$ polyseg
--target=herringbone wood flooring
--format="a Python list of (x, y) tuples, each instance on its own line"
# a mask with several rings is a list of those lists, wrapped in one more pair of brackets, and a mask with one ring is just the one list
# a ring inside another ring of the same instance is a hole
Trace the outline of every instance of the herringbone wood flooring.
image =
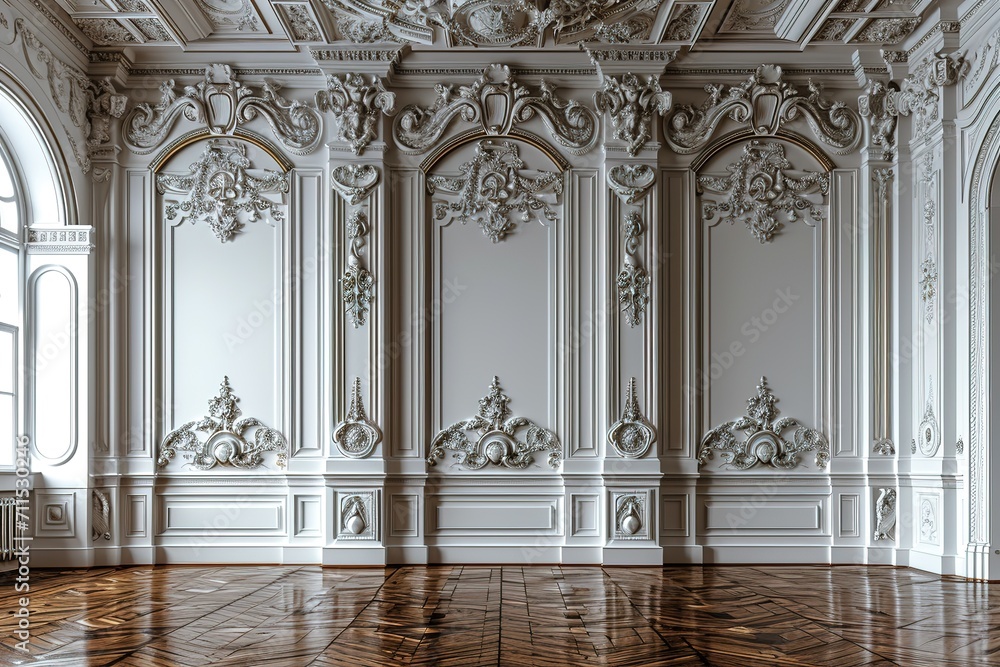
[(851, 667), (865, 665), (918, 667), (1000, 665), (1000, 589), (905, 569), (852, 567), (713, 567), (653, 568), (434, 566), (358, 570), (311, 567), (158, 567), (33, 572), (31, 582), (31, 657), (15, 650), (13, 613), (22, 594), (15, 592), (12, 577), (0, 578), (0, 608), (4, 613), (0, 639), (0, 664), (145, 667), (232, 666), (267, 665), (277, 667), (321, 666), (434, 665), (439, 667), (597, 665), (709, 665), (728, 667), (787, 665)]

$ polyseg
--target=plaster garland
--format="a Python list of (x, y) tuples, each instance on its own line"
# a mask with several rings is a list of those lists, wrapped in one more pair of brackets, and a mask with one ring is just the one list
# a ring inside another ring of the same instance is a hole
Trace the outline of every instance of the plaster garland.
[(635, 327), (641, 324), (646, 307), (649, 301), (650, 276), (641, 263), (641, 259), (638, 254), (639, 239), (643, 231), (642, 216), (636, 211), (631, 211), (625, 217), (623, 226), (625, 255), (624, 264), (618, 274), (616, 281), (620, 303), (630, 327)]
[(355, 328), (364, 325), (373, 300), (374, 277), (364, 264), (362, 253), (368, 228), (368, 220), (364, 211), (357, 211), (351, 215), (347, 225), (347, 236), (351, 241), (348, 265), (340, 282), (345, 308)]

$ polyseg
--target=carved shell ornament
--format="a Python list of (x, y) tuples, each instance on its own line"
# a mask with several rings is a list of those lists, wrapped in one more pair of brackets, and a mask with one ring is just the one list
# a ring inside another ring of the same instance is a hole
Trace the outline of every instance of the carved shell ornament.
[[(766, 378), (762, 377), (757, 387), (757, 393), (747, 400), (747, 414), (737, 419), (724, 423), (708, 432), (702, 441), (698, 456), (700, 466), (713, 456), (713, 451), (720, 451), (725, 462), (739, 470), (747, 470), (759, 464), (767, 464), (777, 468), (788, 469), (797, 467), (801, 453), (814, 450), (816, 467), (825, 468), (830, 458), (828, 441), (824, 435), (818, 431), (802, 426), (793, 418), (774, 419), (779, 411), (775, 405), (777, 401), (767, 384)], [(791, 440), (787, 439), (783, 432), (794, 428)], [(742, 440), (738, 439), (735, 431), (743, 431), (746, 435)]]
[(607, 182), (610, 187), (624, 204), (633, 205), (637, 203), (655, 181), (655, 172), (651, 166), (639, 164), (637, 165), (616, 165), (610, 168), (607, 175)]
[(361, 391), (361, 378), (356, 377), (353, 386), (349, 410), (345, 419), (338, 423), (333, 433), (333, 440), (343, 454), (350, 458), (366, 458), (371, 455), (375, 448), (382, 438), (382, 434), (378, 427), (367, 417), (364, 406)]
[[(510, 417), (507, 405), (510, 400), (501, 390), (498, 377), (494, 376), (489, 393), (479, 401), (479, 413), (467, 420), (455, 423), (438, 433), (433, 440), (427, 462), (432, 466), (445, 456), (446, 449), (453, 451), (458, 464), (470, 470), (478, 470), (489, 464), (516, 469), (526, 469), (534, 460), (532, 454), (536, 452), (548, 452), (548, 464), (557, 470), (561, 462), (562, 449), (558, 439), (554, 433), (523, 417)], [(467, 433), (474, 433), (478, 436), (474, 441), (468, 437)], [(524, 431), (523, 440), (517, 434)]]
[(360, 164), (352, 163), (335, 167), (331, 173), (331, 179), (332, 187), (343, 200), (353, 206), (365, 201), (378, 185), (380, 178), (380, 171), (376, 166), (369, 164)]
[[(276, 466), (285, 468), (288, 453), (286, 440), (280, 432), (264, 425), (260, 420), (250, 417), (239, 419), (242, 412), (236, 404), (240, 399), (232, 393), (227, 375), (222, 382), (217, 396), (209, 400), (209, 416), (187, 423), (169, 433), (161, 443), (156, 466), (162, 467), (168, 464), (176, 455), (178, 451), (191, 452), (185, 456), (191, 460), (191, 465), (200, 470), (208, 470), (219, 464), (248, 469), (259, 468), (263, 463), (263, 454), (270, 451), (277, 452)], [(204, 441), (198, 438), (197, 432), (208, 433)], [(252, 431), (254, 438), (251, 443), (246, 436)]]

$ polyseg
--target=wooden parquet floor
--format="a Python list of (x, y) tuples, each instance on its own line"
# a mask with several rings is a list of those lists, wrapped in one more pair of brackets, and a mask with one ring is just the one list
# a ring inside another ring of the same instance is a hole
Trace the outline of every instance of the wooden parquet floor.
[(949, 579), (909, 569), (852, 567), (678, 567), (634, 569), (587, 567), (444, 566), (373, 569), (324, 569), (317, 567), (142, 567), (32, 572), (30, 656), (14, 649), (17, 601), (12, 576), (0, 576), (0, 665), (38, 665), (148, 667), (253, 666), (304, 667), (397, 665), (547, 667), (567, 665), (751, 667), (773, 665), (820, 667), (889, 666), (919, 667), (1000, 665), (1000, 587)]

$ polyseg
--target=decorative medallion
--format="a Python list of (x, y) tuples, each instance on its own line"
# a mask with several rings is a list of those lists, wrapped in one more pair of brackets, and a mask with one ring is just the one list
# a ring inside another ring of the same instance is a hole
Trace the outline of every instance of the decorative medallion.
[(102, 491), (98, 489), (92, 489), (92, 512), (91, 516), (92, 524), (92, 542), (102, 537), (106, 540), (111, 540), (110, 523), (110, 502), (106, 494)]
[(726, 199), (719, 201), (702, 199), (702, 213), (705, 220), (712, 220), (719, 211), (724, 214), (721, 219), (732, 224), (741, 219), (760, 243), (767, 243), (782, 226), (776, 216), (782, 212), (789, 223), (798, 220), (803, 210), (816, 222), (824, 217), (821, 208), (802, 196), (811, 193), (828, 194), (829, 178), (826, 174), (806, 171), (798, 179), (787, 172), (791, 167), (781, 144), (752, 141), (744, 145), (740, 160), (727, 166), (729, 177), (699, 176), (697, 182), (699, 191), (727, 195)]
[(349, 408), (346, 418), (338, 423), (333, 433), (333, 440), (342, 454), (350, 458), (362, 459), (370, 456), (381, 439), (382, 434), (378, 427), (366, 415), (361, 392), (361, 377), (356, 377), (354, 381)]
[(626, 165), (620, 164), (610, 168), (607, 175), (607, 182), (610, 187), (624, 204), (635, 205), (655, 181), (655, 172), (652, 167), (643, 164), (633, 165)]
[(378, 518), (376, 502), (376, 493), (372, 491), (345, 491), (337, 493), (339, 500), (339, 515), (337, 541), (375, 541), (379, 539), (378, 532)]
[(364, 325), (373, 300), (374, 278), (368, 269), (364, 266), (362, 252), (365, 245), (364, 237), (367, 233), (367, 217), (363, 212), (359, 211), (352, 214), (347, 226), (347, 236), (351, 239), (350, 254), (348, 258), (348, 266), (340, 281), (342, 294), (346, 310), (355, 328)]
[(329, 75), (327, 79), (327, 89), (316, 94), (317, 107), (320, 111), (333, 113), (339, 124), (338, 139), (350, 144), (354, 154), (361, 155), (370, 142), (376, 138), (376, 122), (380, 113), (390, 117), (395, 112), (395, 93), (387, 91), (381, 78), (372, 75), (368, 81), (362, 74), (352, 73), (341, 76)]
[(656, 76), (648, 75), (643, 82), (635, 74), (628, 72), (620, 80), (611, 76), (604, 76), (602, 86), (595, 94), (595, 103), (598, 111), (609, 111), (616, 138), (626, 143), (629, 155), (635, 156), (651, 137), (651, 122), (655, 114), (662, 116), (670, 109), (672, 102), (671, 94), (662, 90)]
[[(186, 456), (195, 468), (202, 470), (212, 469), (218, 464), (247, 469), (259, 468), (263, 463), (263, 453), (271, 451), (277, 452), (276, 466), (285, 468), (288, 452), (287, 444), (283, 435), (275, 429), (267, 427), (257, 419), (251, 417), (239, 419), (242, 412), (236, 404), (240, 399), (232, 393), (227, 375), (216, 398), (209, 399), (209, 415), (198, 421), (189, 422), (169, 433), (161, 443), (157, 461), (158, 468), (167, 465), (179, 451), (192, 452)], [(208, 438), (200, 442), (196, 432), (208, 433)], [(252, 429), (254, 438), (252, 443), (245, 438)]]
[(642, 321), (643, 314), (649, 301), (650, 276), (642, 266), (638, 254), (639, 238), (643, 231), (641, 215), (634, 210), (626, 215), (624, 223), (625, 250), (624, 265), (616, 279), (619, 301), (626, 316), (627, 323), (632, 327), (638, 326)]
[(608, 441), (621, 456), (628, 458), (640, 458), (646, 455), (655, 439), (655, 433), (641, 412), (637, 398), (635, 386), (635, 378), (631, 377), (626, 394), (626, 400), (619, 420), (614, 423), (607, 434)]
[(724, 84), (705, 86), (709, 96), (699, 108), (687, 105), (677, 106), (665, 122), (665, 137), (668, 144), (679, 154), (696, 153), (708, 144), (722, 120), (727, 117), (743, 124), (758, 136), (774, 136), (785, 123), (803, 117), (818, 140), (834, 149), (837, 154), (848, 154), (857, 147), (862, 137), (861, 119), (858, 113), (839, 101), (832, 102), (822, 96), (822, 86), (808, 81), (808, 95), (800, 94), (796, 87), (784, 81), (781, 67), (774, 65), (761, 65), (747, 81), (737, 86), (728, 86)]
[(263, 117), (278, 140), (292, 153), (300, 155), (311, 153), (319, 144), (322, 119), (316, 109), (301, 101), (289, 101), (279, 94), (280, 84), (267, 78), (257, 94), (251, 87), (239, 81), (229, 65), (215, 64), (206, 67), (204, 80), (193, 86), (185, 86), (179, 95), (172, 80), (163, 81), (160, 86), (161, 99), (154, 108), (147, 103), (138, 104), (123, 122), (123, 135), (126, 143), (133, 152), (140, 154), (150, 153), (163, 142), (182, 115), (190, 121), (203, 123), (205, 129), (216, 135), (233, 135), (237, 127), (253, 120), (259, 115)]
[(246, 222), (255, 222), (265, 214), (276, 223), (284, 221), (284, 212), (278, 208), (281, 204), (261, 196), (270, 193), (284, 194), (289, 191), (288, 174), (267, 170), (259, 170), (259, 176), (250, 175), (252, 167), (244, 144), (211, 139), (199, 159), (192, 164), (187, 175), (158, 174), (155, 180), (159, 194), (172, 193), (189, 195), (185, 201), (165, 200), (165, 217), (171, 221), (181, 212), (181, 218), (206, 222), (221, 242), (225, 242), (241, 230)]
[(369, 164), (361, 164), (351, 163), (345, 165), (341, 165), (334, 168), (331, 173), (331, 179), (333, 188), (344, 201), (351, 205), (356, 205), (368, 198), (378, 184), (380, 177), (379, 167)]
[(876, 441), (873, 447), (873, 453), (885, 456), (891, 456), (895, 454), (895, 449), (892, 441), (888, 438), (883, 438)]
[(452, 37), (457, 44), (485, 47), (506, 47), (522, 45), (537, 45), (538, 38), (547, 18), (547, 13), (538, 11), (534, 6), (519, 0), (470, 0), (456, 7), (448, 24)]
[(930, 457), (936, 455), (941, 443), (941, 437), (940, 430), (933, 411), (933, 378), (929, 378), (929, 386), (924, 415), (919, 427), (918, 446), (921, 453), (925, 456)]
[[(725, 462), (740, 470), (746, 470), (758, 464), (768, 464), (777, 468), (795, 468), (799, 462), (799, 454), (806, 451), (816, 451), (815, 463), (818, 468), (825, 468), (830, 457), (828, 440), (821, 432), (801, 426), (794, 418), (773, 419), (780, 412), (775, 406), (776, 400), (767, 385), (766, 378), (762, 377), (757, 388), (757, 394), (747, 400), (747, 415), (733, 421), (727, 422), (709, 431), (702, 441), (698, 457), (700, 466), (713, 456), (713, 450), (721, 451)], [(795, 429), (792, 441), (786, 439), (781, 434), (788, 429)], [(747, 436), (740, 442), (733, 431), (743, 431)]]
[(554, 140), (574, 154), (583, 154), (593, 147), (597, 139), (598, 118), (594, 111), (572, 100), (567, 101), (556, 95), (554, 86), (542, 80), (537, 94), (515, 81), (508, 66), (495, 64), (484, 69), (482, 75), (469, 86), (460, 86), (456, 92), (453, 84), (439, 84), (434, 87), (439, 97), (431, 107), (423, 108), (413, 105), (407, 105), (395, 119), (393, 133), (396, 143), (404, 153), (423, 153), (435, 146), (454, 119), (459, 117), (466, 122), (479, 124), (483, 133), (492, 136), (507, 136), (512, 134), (512, 126), (530, 121), (538, 114)]
[(896, 490), (893, 488), (881, 488), (874, 507), (875, 519), (875, 527), (873, 538), (875, 541), (884, 540), (894, 540), (893, 530), (896, 520)]
[[(498, 377), (494, 376), (489, 393), (479, 401), (479, 413), (468, 420), (456, 423), (438, 433), (433, 439), (427, 463), (434, 466), (445, 454), (445, 450), (453, 450), (456, 463), (470, 470), (479, 470), (488, 464), (516, 469), (526, 469), (533, 461), (532, 452), (548, 452), (548, 465), (558, 470), (562, 456), (561, 444), (555, 434), (524, 417), (509, 417), (508, 403), (511, 399), (501, 391)], [(519, 440), (516, 435), (521, 429), (525, 430), (524, 440)], [(468, 439), (469, 431), (478, 435), (475, 441)]]
[(622, 494), (615, 497), (615, 540), (634, 540), (647, 538), (645, 527), (645, 494), (627, 495)]
[(519, 173), (526, 166), (518, 154), (517, 146), (507, 141), (496, 143), (491, 140), (485, 140), (478, 143), (472, 160), (461, 165), (460, 170), (465, 174), (465, 178), (452, 178), (441, 176), (427, 176), (427, 186), (431, 195), (440, 190), (459, 194), (459, 200), (447, 206), (435, 205), (436, 217), (440, 220), (446, 216), (449, 207), (463, 224), (473, 220), (481, 227), (485, 236), (495, 243), (502, 241), (515, 225), (509, 216), (515, 210), (520, 211), (523, 223), (529, 221), (534, 213), (540, 211), (547, 221), (557, 221), (557, 214), (538, 194), (548, 191), (556, 197), (562, 193), (561, 174), (541, 170), (535, 178), (524, 177)]

